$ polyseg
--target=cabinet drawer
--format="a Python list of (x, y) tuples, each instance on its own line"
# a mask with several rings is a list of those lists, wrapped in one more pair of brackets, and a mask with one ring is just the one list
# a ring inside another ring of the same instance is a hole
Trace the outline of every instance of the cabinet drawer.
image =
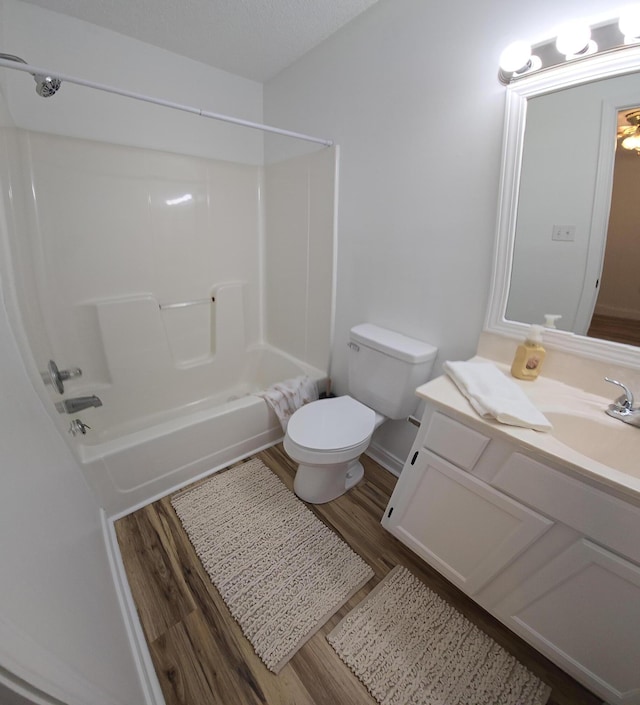
[(472, 470), (488, 443), (490, 439), (482, 434), (442, 414), (435, 412), (432, 417), (427, 430), (424, 443), (425, 447), (464, 470)]
[(519, 453), (512, 453), (490, 483), (511, 496), (592, 538), (596, 541), (633, 560), (640, 563), (640, 509), (632, 505)]

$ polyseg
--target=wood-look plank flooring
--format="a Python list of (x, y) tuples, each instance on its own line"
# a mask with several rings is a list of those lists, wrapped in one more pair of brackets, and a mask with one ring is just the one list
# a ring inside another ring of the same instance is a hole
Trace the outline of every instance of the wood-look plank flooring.
[[(132, 594), (167, 705), (375, 705), (375, 701), (329, 646), (324, 636), (397, 564), (402, 564), (484, 630), (553, 688), (549, 705), (595, 705), (602, 702), (499, 623), (382, 528), (379, 523), (397, 479), (365, 455), (365, 479), (345, 496), (324, 505), (308, 506), (372, 566), (376, 576), (362, 589), (299, 651), (277, 676), (268, 671), (253, 651), (203, 569), (167, 497), (117, 521), (115, 527)], [(292, 489), (295, 469), (279, 444), (258, 456)]]
[(617, 342), (640, 346), (640, 321), (636, 320), (602, 315), (593, 315), (587, 336)]

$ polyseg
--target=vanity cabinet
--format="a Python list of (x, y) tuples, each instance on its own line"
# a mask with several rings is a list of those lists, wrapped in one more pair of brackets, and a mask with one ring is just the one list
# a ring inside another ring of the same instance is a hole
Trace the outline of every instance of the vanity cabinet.
[(403, 496), (395, 498), (391, 517), (387, 511), (386, 527), (408, 546), (469, 595), (474, 595), (518, 555), (548, 529), (553, 522), (528, 508), (425, 449), (417, 452), (410, 476), (403, 477)]
[[(495, 614), (507, 625), (586, 685), (611, 702), (640, 703), (640, 652), (638, 646), (640, 622), (640, 568), (636, 565), (582, 537), (538, 571), (495, 606)], [(598, 690), (597, 682), (603, 683), (603, 690)]]
[(384, 527), (494, 616), (610, 704), (640, 705), (640, 507), (581, 479), (505, 438), (489, 424), (473, 423), (427, 405), (417, 437), (381, 522)]

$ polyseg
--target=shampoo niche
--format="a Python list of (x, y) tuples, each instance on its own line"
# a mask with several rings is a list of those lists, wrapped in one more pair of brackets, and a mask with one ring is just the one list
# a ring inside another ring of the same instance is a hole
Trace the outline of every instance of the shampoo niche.
[(530, 328), (524, 343), (519, 345), (516, 351), (511, 369), (511, 374), (516, 378), (524, 380), (533, 380), (538, 377), (546, 352), (542, 344), (542, 326), (533, 324)]

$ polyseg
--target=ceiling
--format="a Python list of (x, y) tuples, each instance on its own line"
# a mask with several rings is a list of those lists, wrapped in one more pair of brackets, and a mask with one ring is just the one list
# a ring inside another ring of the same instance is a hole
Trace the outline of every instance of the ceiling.
[(31, 4), (80, 19), (249, 79), (265, 82), (274, 76), (379, 0), (23, 0)]

